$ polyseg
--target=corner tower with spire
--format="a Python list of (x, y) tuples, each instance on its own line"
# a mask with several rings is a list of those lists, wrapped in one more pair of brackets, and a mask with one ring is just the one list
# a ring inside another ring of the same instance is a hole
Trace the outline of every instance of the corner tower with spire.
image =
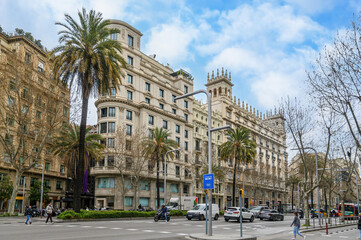
[(224, 73), (224, 69), (222, 66), (221, 73), (220, 75), (219, 70), (217, 68), (216, 77), (213, 70), (210, 78), (210, 76), (208, 72), (207, 82), (208, 83), (204, 85), (207, 87), (207, 91), (211, 94), (212, 99), (220, 98), (221, 96), (225, 96), (231, 98), (232, 98), (232, 88), (234, 85), (231, 81), (231, 73), (228, 74), (227, 69), (226, 69)]

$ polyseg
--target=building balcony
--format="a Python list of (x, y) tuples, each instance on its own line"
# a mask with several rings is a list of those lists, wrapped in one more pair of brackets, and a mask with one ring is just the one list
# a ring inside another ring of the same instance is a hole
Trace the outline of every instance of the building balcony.
[(112, 166), (94, 166), (96, 167), (91, 167), (90, 172), (91, 175), (108, 174), (119, 174), (119, 171), (116, 167)]

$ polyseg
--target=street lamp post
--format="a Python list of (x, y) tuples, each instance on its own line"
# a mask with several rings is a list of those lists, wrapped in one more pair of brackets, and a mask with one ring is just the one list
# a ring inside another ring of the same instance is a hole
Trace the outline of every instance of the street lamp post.
[(171, 150), (166, 152), (165, 156), (164, 157), (164, 172), (163, 170), (164, 178), (164, 188), (163, 186), (164, 190), (164, 204), (166, 204), (166, 180), (167, 170), (166, 172), (167, 166), (167, 155), (172, 152), (178, 151), (182, 150), (179, 148), (177, 149)]
[[(212, 174), (212, 148), (211, 150), (212, 144), (212, 140), (211, 133), (214, 131), (226, 129), (230, 127), (231, 126), (226, 126), (213, 129), (212, 128), (212, 117), (211, 98), (211, 94), (206, 91), (206, 90), (202, 89), (196, 91), (179, 96), (174, 98), (174, 100), (177, 100), (195, 95), (201, 93), (202, 93), (206, 94), (207, 98), (208, 108), (208, 174)], [(210, 204), (209, 208), (210, 216), (212, 216), (212, 189), (209, 189), (209, 194)], [(212, 217), (210, 217), (210, 219), (208, 227), (209, 228), (208, 233), (209, 236), (212, 236)]]
[(43, 185), (44, 179), (44, 166), (42, 164), (38, 165), (42, 167), (42, 176), (41, 187), (41, 191), (40, 206), (40, 216), (42, 219), (42, 211), (43, 195), (43, 187), (44, 183)]
[(24, 203), (25, 197), (24, 199), (25, 193), (25, 184), (26, 180), (25, 182), (26, 178), (27, 177), (24, 177), (23, 188), (23, 192), (22, 207), (22, 212), (24, 215)]

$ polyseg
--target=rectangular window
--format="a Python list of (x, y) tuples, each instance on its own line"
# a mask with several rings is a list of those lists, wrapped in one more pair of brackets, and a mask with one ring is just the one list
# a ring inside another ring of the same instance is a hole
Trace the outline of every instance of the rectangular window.
[(184, 107), (187, 108), (188, 108), (188, 101), (184, 100)]
[(160, 103), (159, 106), (160, 109), (164, 109), (164, 104)]
[(113, 40), (117, 40), (117, 33), (111, 33), (110, 35), (110, 39)]
[(176, 109), (173, 108), (172, 111), (173, 114), (176, 114)]
[(146, 198), (142, 197), (140, 198), (139, 199), (139, 204), (143, 205), (141, 206), (144, 207), (149, 207), (149, 198)]
[(108, 125), (108, 133), (115, 133), (115, 122), (109, 122)]
[(172, 95), (172, 102), (175, 103), (176, 103), (176, 99), (175, 101), (176, 96), (174, 95)]
[(132, 149), (132, 141), (128, 140), (126, 140), (126, 147), (125, 145), (126, 149), (126, 150), (131, 151)]
[(102, 108), (101, 111), (101, 118), (106, 117), (107, 117), (107, 108)]
[(107, 147), (110, 148), (114, 148), (114, 138), (108, 138)]
[(99, 166), (105, 166), (105, 158), (104, 157), (100, 159), (99, 162)]
[(62, 190), (62, 181), (57, 181), (56, 186), (57, 191), (58, 190)]
[(116, 96), (116, 88), (112, 87), (111, 89), (110, 87), (110, 95), (112, 96)]
[(129, 84), (133, 84), (133, 76), (129, 74), (127, 74), (127, 80)]
[(185, 138), (188, 138), (188, 130), (185, 130), (184, 133)]
[(25, 54), (25, 62), (28, 64), (32, 63), (31, 62), (31, 54), (27, 52)]
[(134, 45), (134, 38), (132, 36), (128, 35), (128, 45), (131, 47), (135, 46)]
[(103, 133), (107, 133), (107, 123), (101, 123), (100, 126), (100, 133), (102, 134)]
[(132, 189), (133, 188), (131, 180), (128, 178), (126, 179), (125, 180), (125, 184), (124, 184), (126, 189)]
[(133, 197), (125, 197), (124, 200), (125, 207), (132, 207), (133, 205)]
[(108, 156), (108, 166), (114, 166), (114, 156)]
[(33, 187), (34, 186), (36, 181), (38, 181), (38, 179), (36, 178), (31, 178), (30, 186)]
[(132, 126), (127, 124), (126, 127), (126, 135), (131, 136), (132, 134)]
[(65, 167), (66, 166), (62, 165), (60, 167), (60, 173), (65, 173)]
[(148, 123), (152, 125), (154, 125), (154, 116), (149, 115), (148, 119)]
[(185, 154), (184, 157), (184, 161), (187, 162), (188, 162), (188, 154)]
[(50, 180), (44, 180), (44, 187), (50, 189)]
[(180, 133), (180, 126), (178, 125), (176, 125), (176, 133)]
[(145, 85), (145, 89), (146, 91), (150, 91), (150, 83), (147, 83), (146, 81)]
[(115, 107), (109, 107), (109, 117), (115, 117)]
[(180, 176), (180, 166), (176, 166), (176, 176)]
[(132, 92), (128, 90), (127, 93), (127, 98), (130, 100), (134, 99), (133, 98), (133, 92)]
[(180, 145), (180, 138), (178, 137), (176, 137), (176, 142), (179, 147)]
[(164, 90), (163, 89), (159, 89), (159, 93), (160, 97), (164, 97)]
[(45, 170), (48, 170), (49, 172), (50, 168), (50, 163), (46, 162), (48, 163), (45, 163)]
[(187, 93), (188, 93), (188, 86), (184, 85), (184, 92)]
[(132, 120), (132, 111), (126, 110), (126, 119), (128, 120)]
[(178, 193), (178, 184), (171, 184), (170, 187), (170, 192), (173, 193)]
[(129, 56), (128, 57), (128, 63), (129, 65), (133, 65), (133, 58)]
[(184, 148), (187, 152), (188, 150), (188, 142), (184, 142)]
[(140, 190), (147, 191), (151, 190), (150, 189), (150, 182), (148, 181), (142, 180), (140, 184)]
[(38, 72), (43, 73), (44, 73), (44, 65), (40, 60), (38, 63)]
[(150, 104), (150, 99), (149, 98), (145, 98), (145, 102), (148, 104)]
[(197, 140), (195, 142), (195, 147), (197, 151), (200, 151), (200, 142), (201, 141)]
[(163, 120), (163, 127), (164, 129), (168, 129), (168, 122), (165, 120)]
[(115, 182), (114, 178), (99, 178), (98, 183), (98, 188), (114, 188)]
[(184, 185), (183, 188), (183, 192), (184, 194), (188, 194), (189, 192), (189, 186), (188, 185)]
[(187, 122), (188, 120), (188, 114), (184, 114), (184, 118)]

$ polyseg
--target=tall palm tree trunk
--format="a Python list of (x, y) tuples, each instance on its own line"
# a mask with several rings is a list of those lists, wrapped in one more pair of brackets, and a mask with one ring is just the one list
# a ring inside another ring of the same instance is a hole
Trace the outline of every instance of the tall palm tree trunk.
[(83, 183), (84, 177), (84, 166), (85, 144), (86, 126), (88, 107), (89, 95), (87, 90), (85, 90), (84, 92), (83, 90), (82, 112), (80, 127), (79, 140), (79, 156), (77, 165), (76, 170), (76, 177), (74, 183), (73, 205), (74, 209), (76, 212), (80, 212), (81, 206), (81, 196), (83, 191), (84, 181)]
[(237, 160), (235, 156), (234, 162), (235, 161), (234, 165), (233, 180), (232, 195), (232, 206), (236, 206), (235, 203), (235, 196), (236, 180), (236, 176), (237, 164)]
[[(159, 156), (157, 156), (157, 184), (156, 182), (157, 188), (157, 208), (160, 208), (160, 190), (159, 186), (160, 188), (159, 173), (160, 168), (159, 165), (160, 161), (159, 160)], [(164, 189), (163, 189), (165, 192), (166, 186), (163, 186)]]

